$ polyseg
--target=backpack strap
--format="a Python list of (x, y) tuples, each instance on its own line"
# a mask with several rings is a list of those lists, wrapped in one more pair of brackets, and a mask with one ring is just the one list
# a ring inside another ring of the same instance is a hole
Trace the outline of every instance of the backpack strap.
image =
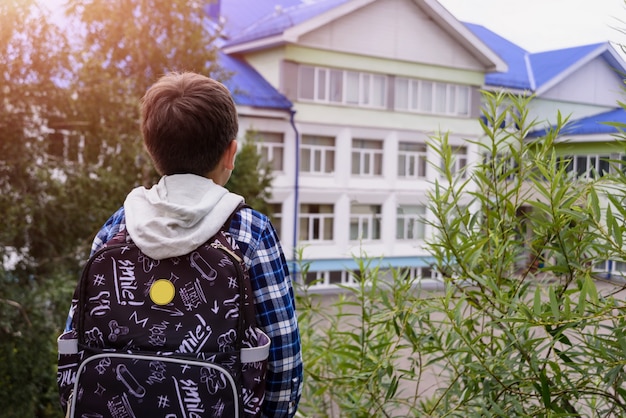
[(238, 205), (227, 219), (222, 227), (224, 231), (228, 232), (230, 228), (233, 219), (236, 213), (240, 211), (241, 209), (246, 208), (252, 208), (247, 204), (243, 201), (238, 204)]

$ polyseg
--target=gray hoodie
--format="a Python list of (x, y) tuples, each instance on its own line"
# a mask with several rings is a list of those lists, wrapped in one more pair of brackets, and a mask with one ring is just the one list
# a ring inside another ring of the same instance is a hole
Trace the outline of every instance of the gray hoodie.
[(236, 208), (244, 199), (207, 178), (190, 174), (179, 174), (162, 177), (158, 183), (149, 189), (139, 187), (132, 190), (126, 198), (124, 205), (127, 231), (136, 245), (148, 256), (157, 260), (187, 254), (205, 242), (217, 232)]

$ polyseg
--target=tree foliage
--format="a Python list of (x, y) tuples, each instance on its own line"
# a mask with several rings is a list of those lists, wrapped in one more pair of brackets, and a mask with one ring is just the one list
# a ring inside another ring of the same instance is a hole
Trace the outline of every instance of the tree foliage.
[(242, 195), (245, 199), (247, 204), (259, 211), (270, 216), (273, 214), (269, 199), (271, 198), (272, 168), (270, 162), (264, 161), (262, 157), (257, 150), (257, 142), (262, 141), (262, 137), (252, 131), (247, 131), (245, 139), (237, 154), (235, 168), (226, 186), (231, 192)]
[(5, 261), (0, 270), (0, 365), (0, 407), (3, 416), (60, 416), (56, 398), (55, 368), (56, 338), (65, 322), (74, 284), (95, 232), (121, 203), (131, 187), (156, 181), (156, 175), (144, 152), (138, 127), (139, 100), (149, 85), (165, 72), (173, 70), (193, 70), (218, 78), (226, 77), (217, 64), (214, 42), (217, 33), (199, 5), (203, 2), (142, 0), (88, 1), (69, 0), (62, 21), (33, 0), (2, 0), (0, 4), (0, 207), (4, 225), (0, 232), (0, 254)]

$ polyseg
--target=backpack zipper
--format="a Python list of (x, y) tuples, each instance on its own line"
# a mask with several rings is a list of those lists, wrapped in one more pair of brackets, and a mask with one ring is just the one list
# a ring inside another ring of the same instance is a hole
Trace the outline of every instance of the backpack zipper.
[(227, 253), (238, 262), (242, 264), (243, 261), (237, 254), (222, 244), (222, 243), (218, 241), (210, 244), (212, 248), (220, 249)]

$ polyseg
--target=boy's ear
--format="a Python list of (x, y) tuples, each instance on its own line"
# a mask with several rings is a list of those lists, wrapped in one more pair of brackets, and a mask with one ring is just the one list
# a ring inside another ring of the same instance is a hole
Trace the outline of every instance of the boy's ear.
[(236, 140), (232, 140), (225, 151), (224, 154), (223, 159), (224, 157), (223, 163), (225, 168), (232, 171), (234, 168), (234, 164), (237, 151), (237, 142)]

